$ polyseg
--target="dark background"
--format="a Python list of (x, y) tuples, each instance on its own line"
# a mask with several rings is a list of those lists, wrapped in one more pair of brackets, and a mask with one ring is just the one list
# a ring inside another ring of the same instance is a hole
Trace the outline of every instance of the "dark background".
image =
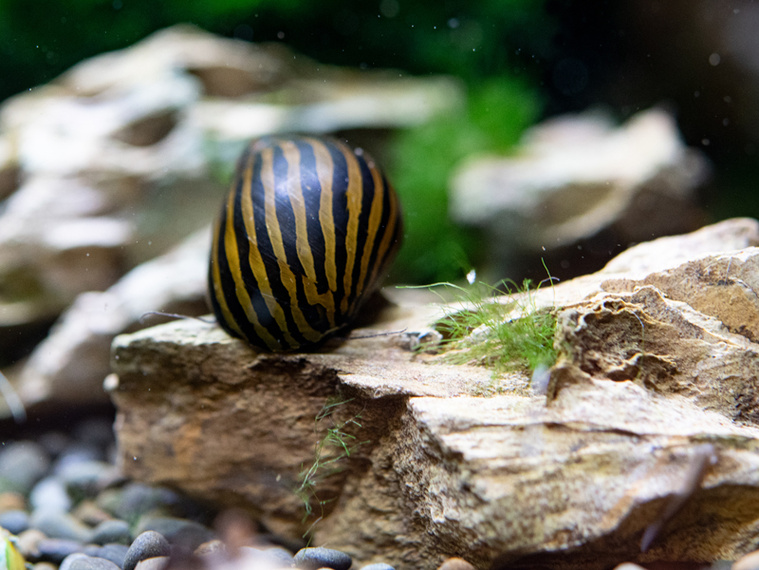
[[(714, 173), (711, 184), (698, 196), (712, 221), (734, 216), (759, 217), (759, 199), (754, 189), (759, 128), (759, 42), (753, 30), (759, 29), (759, 7), (753, 1), (664, 0), (582, 1), (556, 0), (383, 0), (363, 2), (328, 0), (189, 0), (70, 0), (62, 3), (43, 0), (0, 0), (0, 100), (51, 80), (77, 62), (102, 52), (129, 46), (157, 29), (185, 21), (217, 34), (257, 42), (281, 42), (321, 62), (367, 68), (395, 68), (411, 74), (451, 74), (462, 78), (469, 91), (468, 109), (459, 122), (418, 133), (398, 141), (398, 155), (419, 162), (427, 160), (422, 150), (417, 158), (406, 149), (424, 147), (444, 165), (474, 151), (509, 148), (527, 126), (548, 116), (602, 106), (620, 120), (654, 105), (666, 105), (675, 115), (686, 143), (699, 148), (713, 161)], [(458, 253), (455, 244), (419, 237), (413, 241), (424, 251), (438, 247), (444, 259), (427, 275), (418, 276), (417, 281), (456, 277), (446, 273), (453, 257), (466, 256), (467, 245)], [(399, 181), (417, 188), (445, 186), (447, 172), (421, 174), (399, 159)], [(472, 238), (457, 228), (445, 228), (447, 233), (466, 244)], [(433, 148), (440, 139), (454, 140), (443, 148)], [(431, 200), (422, 190), (418, 199)]]

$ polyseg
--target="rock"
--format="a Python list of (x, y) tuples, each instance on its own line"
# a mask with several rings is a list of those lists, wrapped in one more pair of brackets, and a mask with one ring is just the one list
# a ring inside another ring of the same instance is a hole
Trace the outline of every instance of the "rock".
[(30, 441), (17, 441), (4, 446), (0, 451), (0, 490), (7, 491), (17, 491), (25, 494), (29, 492), (34, 484), (43, 476), (50, 466), (50, 458), (45, 450), (37, 443)]
[(143, 533), (147, 531), (153, 531), (160, 534), (173, 545), (181, 547), (189, 552), (193, 551), (201, 544), (209, 541), (214, 538), (214, 532), (198, 522), (175, 517), (160, 517), (146, 516), (140, 520), (135, 530), (135, 533)]
[(743, 556), (732, 565), (732, 570), (755, 570), (759, 569), (759, 551), (753, 551)]
[(38, 559), (40, 554), (38, 547), (39, 543), (47, 538), (43, 532), (33, 528), (31, 528), (19, 534), (17, 538), (17, 546), (20, 553), (28, 560)]
[(131, 544), (131, 533), (129, 525), (126, 521), (120, 520), (105, 520), (93, 529), (92, 542), (102, 545), (109, 543), (116, 543), (126, 545)]
[(29, 528), (29, 514), (23, 510), (13, 509), (0, 512), (0, 526), (12, 534), (17, 535), (23, 532)]
[(82, 553), (85, 547), (82, 542), (75, 540), (60, 538), (45, 538), (38, 542), (37, 547), (39, 554), (39, 558), (48, 561), (61, 564), (65, 558), (76, 553)]
[(95, 557), (103, 558), (109, 560), (122, 568), (124, 564), (129, 547), (125, 544), (105, 544), (101, 546), (89, 546), (85, 548), (85, 554)]
[[(462, 88), (454, 79), (401, 77), (397, 72), (357, 72), (317, 64), (279, 45), (264, 46), (217, 37), (190, 26), (179, 26), (158, 32), (131, 47), (83, 61), (50, 84), (10, 98), (0, 106), (0, 238), (0, 332), (4, 343), (16, 343), (18, 328), (43, 330), (82, 293), (107, 290), (129, 269), (164, 252), (212, 221), (209, 212), (216, 212), (225, 189), (218, 181), (220, 171), (230, 171), (244, 143), (252, 137), (278, 132), (328, 132), (358, 128), (385, 128), (412, 125), (461, 102)], [(29, 372), (45, 378), (61, 367), (61, 383), (78, 380), (77, 370), (83, 368), (89, 382), (113, 335), (124, 330), (100, 314), (107, 303), (117, 303), (116, 312), (129, 309), (104, 296), (77, 301), (79, 321), (64, 320), (67, 330), (44, 350), (53, 349), (49, 360), (34, 358)], [(29, 345), (8, 347), (7, 354), (27, 354)], [(166, 290), (159, 280), (143, 291)], [(203, 301), (203, 294), (194, 292), (192, 302)], [(82, 394), (97, 394), (95, 390), (83, 389)], [(73, 382), (69, 396), (80, 386)], [(147, 308), (171, 310), (166, 305)]]
[(243, 568), (250, 566), (258, 568), (275, 569), (291, 568), (295, 566), (294, 557), (290, 552), (280, 547), (265, 548), (265, 549), (247, 546), (239, 547), (237, 559), (239, 560), (239, 565)]
[(54, 476), (48, 476), (37, 483), (32, 490), (29, 497), (30, 506), (35, 510), (42, 509), (61, 512), (68, 512), (73, 504), (68, 494), (64, 483), (58, 478)]
[[(579, 255), (593, 256), (596, 248), (604, 252), (658, 236), (693, 230), (703, 221), (703, 215), (696, 206), (694, 192), (705, 180), (708, 168), (704, 157), (697, 151), (683, 145), (672, 117), (662, 110), (656, 109), (638, 113), (617, 129), (608, 117), (596, 113), (555, 118), (533, 128), (525, 134), (518, 153), (512, 157), (475, 157), (467, 161), (456, 174), (451, 189), (451, 216), (461, 223), (485, 228), (489, 235), (488, 243), (499, 244), (491, 253), (503, 264), (498, 275), (508, 275), (509, 261), (520, 255), (538, 254), (549, 257), (549, 268), (557, 265), (555, 272), (580, 263)], [(552, 265), (552, 251), (562, 256)], [(576, 245), (584, 244), (580, 252)]]
[(63, 561), (60, 567), (60, 570), (121, 570), (118, 565), (111, 561), (103, 558), (93, 557), (80, 554), (72, 554)]
[(69, 491), (79, 496), (94, 497), (98, 491), (104, 488), (109, 484), (119, 479), (120, 475), (113, 465), (102, 461), (86, 460), (66, 462), (56, 469), (57, 475)]
[(161, 556), (146, 559), (139, 562), (135, 568), (138, 570), (163, 570), (169, 567), (170, 563), (170, 558), (167, 556)]
[[(712, 559), (740, 555), (759, 535), (755, 522), (759, 513), (746, 498), (759, 493), (757, 389), (753, 380), (759, 373), (759, 297), (759, 222), (742, 218), (637, 246), (616, 257), (600, 272), (530, 293), (531, 306), (555, 308), (558, 321), (556, 343), (562, 350), (541, 395), (530, 388), (530, 374), (518, 371), (494, 378), (485, 368), (444, 364), (433, 354), (407, 352), (395, 336), (364, 337), (382, 330), (423, 330), (444, 312), (444, 307), (389, 307), (373, 328), (359, 329), (314, 353), (275, 355), (256, 352), (213, 327), (195, 322), (171, 323), (115, 339), (113, 399), (119, 411), (116, 424), (121, 466), (129, 476), (170, 484), (205, 499), (258, 512), (269, 527), (299, 537), (303, 530), (304, 497), (293, 490), (304, 484), (324, 505), (316, 504), (316, 540), (344, 551), (358, 561), (383, 559), (398, 567), (422, 567), (459, 555), (479, 567), (511, 568), (525, 555), (533, 564), (556, 568), (600, 568), (636, 558), (645, 536), (646, 560)], [(339, 473), (302, 479), (303, 469), (320, 463), (319, 448), (343, 468)], [(351, 455), (340, 446), (318, 447), (328, 434), (342, 433)]]
[(123, 520), (137, 520), (140, 516), (157, 511), (162, 512), (174, 510), (181, 501), (181, 497), (175, 492), (165, 488), (146, 485), (135, 481), (125, 484), (122, 488), (108, 489), (100, 493), (97, 498), (97, 504), (102, 508), (116, 517)]
[(438, 570), (475, 570), (474, 566), (465, 560), (461, 558), (453, 557), (455, 558), (449, 558), (442, 563), (438, 568)]
[[(630, 248), (599, 272), (529, 293), (529, 305), (519, 296), (494, 299), (510, 308), (504, 318), (517, 318), (529, 307), (555, 309), (560, 360), (548, 371), (543, 393), (533, 390), (529, 373), (517, 371), (494, 377), (486, 368), (442, 363), (440, 355), (405, 351), (398, 336), (365, 337), (381, 331), (424, 330), (444, 313), (468, 307), (390, 306), (372, 327), (354, 330), (349, 339), (336, 339), (315, 353), (274, 355), (258, 352), (203, 322), (178, 322), (115, 338), (113, 349), (115, 378), (111, 395), (118, 409), (116, 425), (121, 468), (130, 476), (171, 485), (202, 499), (257, 512), (269, 528), (297, 537), (318, 517), (313, 540), (349, 554), (358, 562), (382, 559), (397, 567), (428, 567), (458, 555), (477, 567), (510, 568), (524, 557), (531, 565), (562, 569), (611, 567), (620, 560), (708, 560), (738, 556), (759, 539), (759, 511), (751, 497), (759, 494), (759, 420), (755, 380), (759, 372), (759, 222), (739, 219)], [(340, 472), (318, 472), (326, 457)], [(311, 520), (302, 521), (307, 504), (312, 508)], [(336, 435), (347, 445), (328, 445)]]
[(84, 543), (89, 542), (91, 537), (91, 529), (83, 524), (68, 513), (55, 510), (49, 510), (43, 508), (33, 511), (30, 522), (32, 527), (41, 531), (48, 537), (72, 540)]
[(361, 567), (360, 570), (395, 570), (394, 567), (385, 563), (372, 563), (374, 564), (369, 564)]
[(294, 557), (295, 566), (304, 570), (317, 570), (320, 568), (330, 568), (334, 570), (349, 570), (352, 564), (352, 558), (343, 552), (337, 550), (321, 547), (310, 547), (299, 550)]
[(139, 562), (150, 558), (168, 556), (172, 550), (167, 539), (157, 532), (149, 530), (138, 535), (130, 547), (126, 555), (123, 566), (123, 570), (133, 570)]
[(209, 230), (202, 230), (175, 249), (134, 269), (107, 291), (86, 293), (79, 296), (58, 322), (47, 339), (40, 343), (28, 360), (20, 375), (19, 393), (27, 406), (49, 401), (75, 403), (80, 405), (100, 403), (108, 400), (101, 383), (109, 371), (109, 347), (114, 337), (125, 330), (141, 328), (141, 319), (152, 311), (167, 311), (196, 315), (206, 311), (204, 298), (206, 289)]

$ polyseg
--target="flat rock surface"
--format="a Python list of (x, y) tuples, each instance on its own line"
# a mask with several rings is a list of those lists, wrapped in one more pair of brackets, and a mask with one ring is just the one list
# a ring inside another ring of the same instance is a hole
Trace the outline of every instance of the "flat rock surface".
[(556, 309), (559, 359), (549, 372), (545, 388), (533, 387), (526, 371), (496, 376), (482, 367), (448, 364), (437, 355), (407, 350), (410, 341), (446, 312), (461, 310), (462, 306), (402, 305), (385, 308), (372, 323), (309, 354), (261, 354), (209, 324), (188, 319), (117, 337), (113, 345), (113, 374), (106, 383), (118, 409), (117, 430), (121, 468), (129, 477), (174, 486), (204, 499), (249, 509), (274, 531), (297, 536), (310, 527), (316, 544), (344, 550), (359, 564), (382, 560), (399, 567), (434, 568), (448, 557), (460, 556), (480, 567), (605, 568), (626, 560), (636, 562), (733, 559), (753, 549), (759, 537), (759, 422), (757, 403), (759, 296), (759, 223), (739, 218), (630, 249), (598, 273), (534, 292), (532, 304)]

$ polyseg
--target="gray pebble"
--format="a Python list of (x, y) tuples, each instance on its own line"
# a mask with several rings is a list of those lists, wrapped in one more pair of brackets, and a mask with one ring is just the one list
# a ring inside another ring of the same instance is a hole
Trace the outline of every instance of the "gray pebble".
[(91, 542), (102, 545), (109, 543), (115, 543), (127, 545), (131, 544), (131, 533), (128, 522), (115, 519), (104, 521), (97, 525), (93, 530), (91, 538)]
[(80, 442), (75, 442), (65, 448), (65, 450), (57, 457), (53, 469), (54, 474), (58, 474), (64, 469), (72, 464), (90, 461), (100, 461), (104, 459), (103, 452), (93, 445)]
[(395, 570), (394, 567), (385, 563), (375, 563), (373, 564), (365, 565), (359, 570)]
[(103, 558), (92, 557), (77, 553), (69, 556), (63, 561), (58, 570), (121, 570), (116, 564)]
[(104, 558), (113, 562), (121, 568), (124, 564), (129, 547), (123, 544), (106, 544), (102, 546), (90, 545), (85, 548), (84, 553), (90, 556)]
[(0, 448), (0, 479), (5, 481), (5, 490), (12, 490), (27, 494), (35, 483), (46, 473), (50, 465), (50, 457), (42, 446), (34, 442), (28, 441), (20, 441), (10, 443)]
[(130, 482), (117, 489), (108, 489), (98, 494), (97, 501), (98, 506), (111, 513), (117, 518), (124, 520), (137, 520), (141, 515), (161, 509), (166, 510), (181, 502), (179, 495), (171, 490), (159, 487), (152, 487), (138, 482)]
[(67, 512), (71, 509), (72, 503), (64, 484), (62, 480), (56, 477), (45, 477), (36, 484), (31, 491), (29, 498), (29, 502), (33, 510), (42, 509), (52, 511)]
[(70, 462), (60, 468), (57, 473), (69, 491), (79, 496), (90, 497), (95, 497), (98, 492), (114, 481), (118, 479), (119, 475), (115, 467), (105, 462), (93, 460), (84, 460), (76, 462)]
[(16, 535), (28, 529), (30, 525), (29, 515), (26, 511), (14, 509), (0, 513), (0, 527), (4, 528), (12, 534)]
[(348, 570), (352, 564), (352, 560), (350, 556), (343, 552), (337, 550), (320, 547), (308, 547), (300, 550), (295, 554), (294, 561), (296, 566), (304, 570), (316, 570), (322, 568), (330, 568), (334, 570)]
[(173, 517), (143, 517), (139, 522), (134, 533), (138, 533), (149, 530), (155, 531), (161, 534), (172, 544), (186, 550), (193, 551), (201, 544), (209, 541), (215, 538), (213, 531), (201, 524), (190, 520)]
[(86, 543), (89, 542), (92, 532), (90, 528), (83, 524), (71, 515), (65, 512), (51, 511), (41, 509), (32, 513), (30, 524), (32, 528), (35, 528), (41, 531), (50, 538), (59, 538), (75, 540)]
[(68, 556), (75, 553), (81, 553), (85, 550), (83, 543), (74, 540), (55, 538), (43, 538), (37, 544), (38, 558), (42, 560), (53, 562), (59, 564)]
[(123, 570), (134, 570), (138, 562), (150, 558), (164, 556), (168, 556), (171, 551), (171, 547), (167, 539), (161, 534), (152, 530), (148, 530), (138, 535), (128, 550), (123, 566)]

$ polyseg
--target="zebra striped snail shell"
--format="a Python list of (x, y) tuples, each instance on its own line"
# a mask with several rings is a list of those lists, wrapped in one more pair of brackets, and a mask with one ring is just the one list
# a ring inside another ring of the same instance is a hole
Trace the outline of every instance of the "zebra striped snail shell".
[(350, 324), (369, 297), (378, 288), (401, 244), (403, 226), (399, 200), (394, 190), (370, 157), (334, 139), (290, 136), (270, 136), (253, 141), (240, 156), (232, 186), (215, 225), (209, 271), (210, 300), (219, 324), (231, 335), (242, 338), (257, 347), (274, 351), (310, 349)]

